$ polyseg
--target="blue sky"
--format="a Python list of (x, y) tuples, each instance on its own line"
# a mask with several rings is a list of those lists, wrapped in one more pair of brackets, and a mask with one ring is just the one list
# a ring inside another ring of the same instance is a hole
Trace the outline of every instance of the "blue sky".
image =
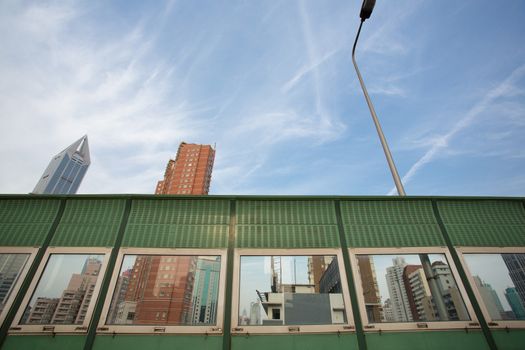
[[(4, 0), (0, 4), (0, 150), (3, 165), (0, 174), (0, 193), (30, 193), (52, 156), (86, 133), (89, 137), (92, 164), (78, 193), (153, 193), (169, 158), (174, 156), (180, 141), (216, 144), (217, 152), (210, 194), (295, 194), (380, 195), (392, 193), (393, 183), (351, 62), (351, 48), (359, 22), (360, 1), (311, 1), (307, 0), (237, 1), (25, 1)], [(372, 18), (365, 23), (356, 55), (408, 195), (525, 195), (525, 44), (525, 2), (518, 0), (504, 2), (478, 0), (462, 1), (401, 0), (377, 2)]]

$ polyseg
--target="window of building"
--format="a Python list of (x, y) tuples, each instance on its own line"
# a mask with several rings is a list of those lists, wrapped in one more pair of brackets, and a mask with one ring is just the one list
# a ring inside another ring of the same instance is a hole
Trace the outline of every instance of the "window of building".
[[(111, 293), (107, 294), (98, 332), (135, 333), (171, 332), (176, 333), (221, 333), (224, 293), (226, 252), (221, 250), (155, 249), (126, 248), (121, 250), (110, 286)], [(135, 277), (129, 273), (140, 264), (140, 271)], [(162, 272), (166, 270), (171, 270), (170, 275)]]
[(439, 329), (473, 327), (478, 327), (473, 311), (449, 254), (445, 248), (393, 248), (377, 249), (351, 249), (352, 265), (357, 293), (360, 302), (361, 314), (366, 330), (425, 329)]
[(1, 247), (0, 250), (0, 325), (2, 324), (17, 293), (23, 281), (36, 254), (37, 249), (33, 248), (5, 247)]
[(310, 332), (341, 332), (354, 330), (345, 274), (341, 273), (342, 257), (339, 250), (333, 249), (283, 250), (257, 250), (241, 249), (236, 252), (234, 276), (238, 276), (234, 283), (234, 289), (237, 294), (233, 309), (234, 333), (267, 333)]
[(49, 248), (44, 256), (43, 261), (37, 272), (38, 278), (34, 279), (15, 318), (11, 332), (40, 332), (44, 331), (59, 332), (85, 332), (89, 323), (92, 311), (98, 294), (109, 255), (110, 249), (100, 248)]
[(525, 328), (525, 248), (487, 248), (458, 248), (469, 276), (470, 281), (485, 317), (489, 322), (489, 326), (496, 327)]

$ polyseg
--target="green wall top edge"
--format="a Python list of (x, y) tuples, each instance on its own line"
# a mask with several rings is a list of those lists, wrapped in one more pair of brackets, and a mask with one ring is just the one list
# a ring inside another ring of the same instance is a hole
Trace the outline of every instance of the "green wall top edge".
[(525, 197), (482, 196), (396, 196), (378, 195), (362, 196), (340, 195), (238, 195), (193, 195), (189, 196), (177, 195), (134, 194), (88, 194), (66, 195), (42, 195), (20, 194), (0, 194), (0, 200), (5, 199), (60, 199), (64, 198), (74, 200), (80, 200), (88, 198), (113, 199), (142, 199), (159, 200), (190, 199), (209, 200), (232, 199), (247, 200), (245, 199), (260, 200), (356, 200), (444, 200), (494, 200), (517, 201), (525, 201)]

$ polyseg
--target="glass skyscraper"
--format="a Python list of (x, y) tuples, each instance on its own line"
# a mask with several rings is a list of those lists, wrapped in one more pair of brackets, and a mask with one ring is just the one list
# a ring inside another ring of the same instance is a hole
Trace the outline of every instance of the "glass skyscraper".
[(72, 144), (53, 158), (44, 172), (32, 193), (35, 194), (75, 194), (90, 164), (90, 156), (87, 135), (84, 136)]

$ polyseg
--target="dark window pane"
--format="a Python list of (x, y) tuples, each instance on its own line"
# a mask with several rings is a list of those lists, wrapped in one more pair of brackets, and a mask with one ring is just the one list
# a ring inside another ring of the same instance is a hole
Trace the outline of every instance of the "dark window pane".
[(8, 299), (13, 292), (13, 288), (17, 281), (19, 277), (21, 272), (25, 265), (29, 257), (29, 254), (0, 254), (0, 314), (4, 309), (6, 302), (7, 304)]
[(43, 273), (22, 318), (21, 324), (80, 324), (84, 322), (89, 305), (92, 299), (94, 289), (98, 279), (104, 255), (51, 254), (49, 258)]
[(345, 310), (338, 264), (336, 256), (241, 256), (239, 320), (239, 325), (310, 325), (341, 324), (346, 322)]
[(220, 256), (184, 256), (162, 255), (125, 255), (113, 296), (106, 324), (123, 325), (212, 325), (216, 324), (220, 270)]

